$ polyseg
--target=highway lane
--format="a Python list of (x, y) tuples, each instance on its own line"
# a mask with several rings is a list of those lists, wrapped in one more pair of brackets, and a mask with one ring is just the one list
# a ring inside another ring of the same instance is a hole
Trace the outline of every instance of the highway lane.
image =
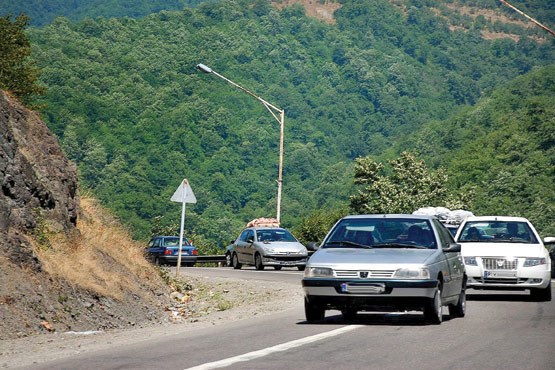
[[(304, 320), (302, 302), (290, 310), (269, 316), (254, 317), (205, 328), (196, 329), (169, 336), (110, 350), (84, 354), (61, 361), (37, 365), (34, 369), (166, 369), (212, 369), (223, 365), (227, 369), (407, 369), (550, 369), (555, 359), (555, 304), (551, 302), (532, 302), (526, 292), (487, 292), (468, 290), (467, 317), (450, 320), (447, 314), (441, 326), (427, 325), (419, 312), (397, 314), (369, 313), (361, 314), (355, 323), (350, 324), (343, 321), (339, 312), (328, 312), (326, 320), (318, 324), (307, 324)], [(186, 273), (245, 279), (278, 280), (288, 284), (299, 282), (303, 273), (294, 270), (258, 271), (252, 269), (236, 270), (225, 268), (193, 268)]]

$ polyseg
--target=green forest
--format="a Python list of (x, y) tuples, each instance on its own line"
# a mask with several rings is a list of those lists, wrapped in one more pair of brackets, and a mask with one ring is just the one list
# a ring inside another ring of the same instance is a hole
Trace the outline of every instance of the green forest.
[[(555, 38), (538, 27), (532, 27), (497, 1), (377, 0), (342, 0), (333, 25), (308, 16), (301, 4), (278, 10), (266, 0), (192, 2), (170, 1), (147, 2), (125, 15), (118, 11), (126, 1), (110, 0), (114, 13), (88, 14), (56, 8), (62, 1), (48, 1), (60, 12), (44, 13), (42, 20), (27, 28), (34, 63), (40, 70), (40, 83), (47, 91), (34, 101), (51, 130), (58, 136), (66, 153), (78, 166), (81, 185), (124, 221), (137, 239), (147, 239), (153, 231), (178, 226), (181, 207), (169, 199), (183, 178), (188, 178), (199, 203), (187, 206), (186, 231), (202, 244), (222, 248), (254, 217), (275, 217), (279, 144), (279, 124), (259, 101), (214, 75), (201, 73), (195, 68), (200, 62), (286, 111), (282, 213), (282, 225), (295, 231), (308, 218), (349, 213), (349, 199), (358, 190), (353, 178), (356, 159), (367, 157), (380, 163), (393, 160), (406, 150), (421, 158), (431, 170), (444, 172), (447, 192), (467, 195), (469, 209), (476, 214), (518, 215), (530, 218), (543, 236), (555, 235)], [(515, 2), (547, 24), (555, 23), (553, 8), (541, 1)], [(498, 18), (484, 17), (492, 11)], [(462, 6), (470, 12), (455, 11)]]

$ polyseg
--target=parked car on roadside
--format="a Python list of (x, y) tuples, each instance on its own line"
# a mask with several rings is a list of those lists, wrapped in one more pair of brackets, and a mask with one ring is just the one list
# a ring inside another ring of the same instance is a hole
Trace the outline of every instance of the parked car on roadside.
[(460, 226), (455, 239), (460, 244), (468, 277), (467, 287), (477, 289), (516, 290), (529, 290), (532, 297), (539, 301), (551, 301), (551, 261), (548, 250), (546, 249), (533, 225), (526, 218), (502, 216), (481, 216), (466, 218)]
[[(157, 265), (164, 265), (166, 264), (177, 265), (179, 254), (179, 236), (154, 236), (148, 243), (146, 251), (147, 258), (149, 259)], [(183, 238), (182, 243), (181, 264), (187, 266), (194, 266), (197, 260), (198, 251), (187, 239)]]
[(263, 270), (266, 266), (270, 266), (279, 271), (283, 267), (297, 267), (300, 271), (304, 270), (308, 256), (308, 252), (305, 246), (298, 241), (288, 230), (278, 227), (248, 227), (242, 231), (238, 238), (230, 245), (226, 249), (226, 258), (227, 264), (239, 270), (244, 265), (251, 265), (255, 266), (257, 270)]
[(346, 320), (354, 319), (359, 311), (390, 311), (421, 310), (429, 323), (440, 324), (443, 316), (443, 306), (448, 304), (450, 316), (464, 317), (466, 308), (465, 284), (466, 278), (460, 250), (460, 245), (456, 244), (451, 234), (437, 218), (427, 215), (388, 215), (353, 215), (344, 217), (336, 223), (327, 235), (320, 247), (310, 258), (307, 264), (302, 282), (304, 292), (305, 313), (308, 323), (324, 319), (326, 310), (340, 310)]

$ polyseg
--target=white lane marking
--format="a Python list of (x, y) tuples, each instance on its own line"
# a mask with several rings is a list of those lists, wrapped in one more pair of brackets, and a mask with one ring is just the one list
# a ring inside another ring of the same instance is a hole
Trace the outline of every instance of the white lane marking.
[(364, 325), (349, 325), (341, 328), (307, 337), (259, 350), (217, 361), (208, 363), (185, 369), (186, 370), (207, 370), (225, 367), (240, 362), (248, 361), (269, 355), (278, 352), (286, 351), (292, 348), (297, 348), (300, 346), (308, 344), (342, 334), (362, 327)]

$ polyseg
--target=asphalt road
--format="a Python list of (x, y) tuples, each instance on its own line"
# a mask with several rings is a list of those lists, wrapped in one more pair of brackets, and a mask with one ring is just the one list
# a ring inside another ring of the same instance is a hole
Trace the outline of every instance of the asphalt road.
[[(474, 291), (468, 290), (467, 317), (450, 320), (448, 315), (444, 314), (444, 321), (440, 326), (427, 325), (419, 312), (387, 314), (379, 313), (360, 314), (358, 320), (351, 324), (344, 322), (339, 312), (327, 312), (326, 320), (318, 324), (305, 323), (302, 301), (293, 309), (274, 315), (248, 318), (211, 327), (193, 330), (151, 341), (111, 350), (81, 355), (58, 362), (39, 365), (36, 369), (211, 369), (219, 368), (234, 369), (416, 369), (534, 369), (543, 370), (552, 368), (555, 361), (555, 302), (532, 302), (527, 292)], [(292, 269), (259, 271), (249, 268), (238, 270), (227, 268), (192, 268), (186, 273), (207, 276), (220, 276), (299, 283), (303, 273)]]

